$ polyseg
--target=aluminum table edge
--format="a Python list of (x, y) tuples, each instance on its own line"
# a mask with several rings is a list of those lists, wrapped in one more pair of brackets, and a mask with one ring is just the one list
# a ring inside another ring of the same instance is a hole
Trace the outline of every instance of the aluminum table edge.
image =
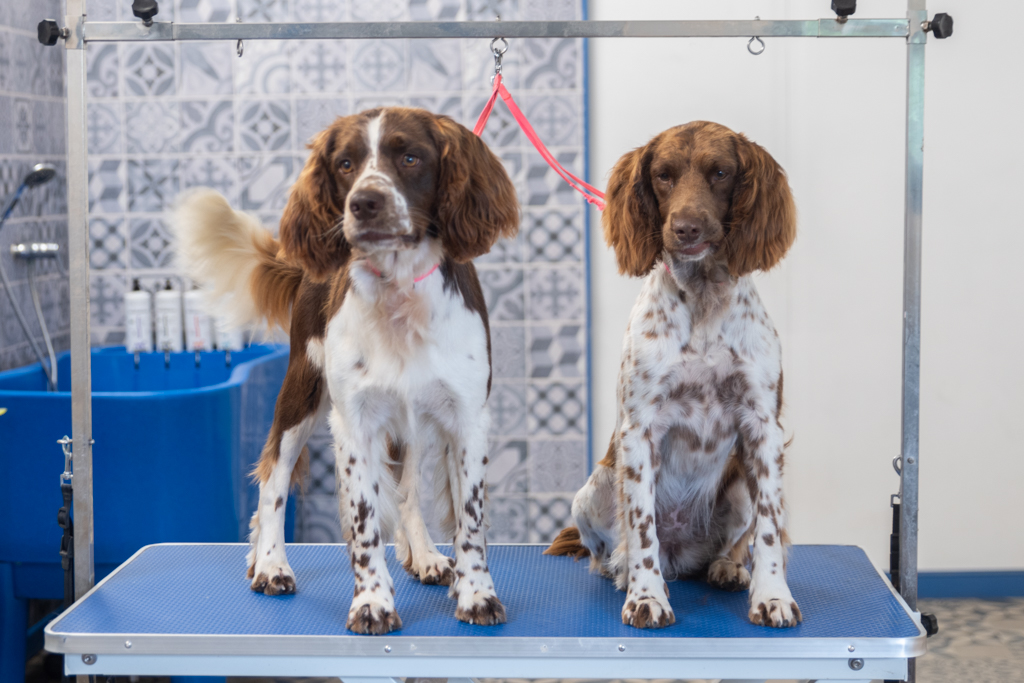
[[(104, 634), (70, 634), (47, 629), (44, 642), (48, 651), (61, 654), (200, 655), (256, 656), (261, 655), (344, 656), (351, 657), (380, 656), (388, 646), (392, 657), (442, 658), (504, 657), (515, 658), (557, 658), (574, 657), (631, 659), (655, 657), (673, 659), (719, 656), (734, 658), (781, 659), (790, 658), (847, 658), (851, 656), (877, 658), (903, 658), (920, 656), (926, 653), (925, 636), (906, 638), (563, 638), (442, 637), (386, 635), (378, 636), (341, 635), (325, 636), (293, 635), (205, 635), (114, 633)], [(131, 641), (131, 653), (126, 652), (125, 641)]]
[(904, 679), (909, 661), (901, 658), (864, 658), (861, 670), (851, 670), (848, 658), (809, 659), (805, 658), (773, 659), (745, 659), (714, 657), (679, 659), (660, 658), (609, 660), (575, 657), (547, 659), (527, 658), (423, 658), (379, 656), (360, 658), (291, 655), (279, 656), (140, 656), (99, 654), (89, 660), (94, 663), (86, 665), (80, 657), (65, 658), (67, 673), (102, 675), (313, 676), (372, 677), (376, 678), (405, 676), (450, 678), (455, 677), (484, 678), (490, 677), (537, 678), (642, 678), (756, 679), (849, 680), (852, 674), (859, 680), (882, 679)]

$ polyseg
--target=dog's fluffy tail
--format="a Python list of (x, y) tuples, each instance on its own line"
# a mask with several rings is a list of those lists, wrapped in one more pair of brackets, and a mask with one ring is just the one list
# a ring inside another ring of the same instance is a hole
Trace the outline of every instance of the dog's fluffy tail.
[(563, 529), (552, 543), (543, 553), (546, 555), (571, 555), (576, 560), (589, 556), (590, 552), (582, 543), (580, 532), (576, 527), (568, 527)]
[(181, 271), (208, 292), (207, 305), (210, 313), (223, 317), (235, 327), (279, 326), (288, 332), (291, 307), (303, 276), (303, 269), (280, 258), (280, 245), (269, 232), (250, 216), (233, 210), (225, 198), (215, 191), (203, 188), (181, 195), (172, 218), (172, 228), (177, 240), (177, 260)]

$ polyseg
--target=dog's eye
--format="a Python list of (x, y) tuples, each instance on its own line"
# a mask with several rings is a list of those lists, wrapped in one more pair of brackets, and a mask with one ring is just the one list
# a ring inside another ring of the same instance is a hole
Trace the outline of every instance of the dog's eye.
[(412, 154), (407, 154), (403, 156), (402, 161), (403, 166), (410, 167), (414, 167), (419, 163), (420, 159)]
[(656, 176), (659, 181), (666, 182), (670, 181), (671, 177), (669, 173), (663, 171)]
[(340, 164), (341, 168), (344, 173), (350, 173), (353, 169), (353, 165), (350, 159), (345, 159)]
[(713, 177), (717, 180), (722, 180), (728, 177), (728, 172), (724, 170), (717, 170)]

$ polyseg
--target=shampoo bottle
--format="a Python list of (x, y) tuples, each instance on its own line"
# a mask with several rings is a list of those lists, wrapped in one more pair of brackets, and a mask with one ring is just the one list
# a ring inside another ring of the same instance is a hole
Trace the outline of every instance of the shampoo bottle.
[(155, 297), (156, 319), (156, 343), (158, 351), (171, 352), (180, 352), (184, 350), (182, 319), (182, 300), (181, 293), (173, 289), (170, 280), (168, 279), (163, 290), (158, 292)]
[(197, 289), (193, 289), (184, 293), (184, 309), (186, 346), (189, 351), (208, 351), (213, 349), (213, 339), (212, 322), (204, 307), (204, 297), (203, 292)]
[(125, 343), (127, 351), (131, 353), (149, 352), (153, 351), (153, 333), (152, 300), (151, 294), (141, 288), (139, 280), (135, 278), (131, 291), (125, 293), (125, 304), (126, 332)]

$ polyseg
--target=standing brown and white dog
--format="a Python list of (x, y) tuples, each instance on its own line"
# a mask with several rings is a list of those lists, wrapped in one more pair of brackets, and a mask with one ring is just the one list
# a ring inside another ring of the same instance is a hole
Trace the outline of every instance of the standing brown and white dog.
[[(640, 628), (659, 628), (675, 622), (665, 581), (705, 572), (710, 584), (728, 590), (750, 589), (750, 621), (777, 627), (796, 625), (802, 617), (785, 580), (787, 538), (781, 480), (785, 443), (779, 417), (783, 398), (780, 342), (748, 273), (769, 269), (781, 259), (795, 238), (795, 209), (784, 172), (764, 149), (719, 124), (696, 122), (664, 131), (645, 146), (623, 156), (612, 171), (602, 225), (623, 274), (648, 277), (630, 315), (619, 378), (617, 423), (607, 454), (574, 499), (572, 511), (577, 527), (564, 530), (547, 552), (591, 557), (591, 568), (615, 579), (618, 588), (627, 591), (622, 621)], [(751, 537), (753, 547), (752, 576), (745, 567)]]
[[(294, 188), (282, 218), (279, 242), (248, 216), (233, 211), (220, 195), (204, 189), (182, 199), (174, 220), (182, 266), (236, 322), (268, 321), (290, 329), (291, 353), (272, 428), (255, 474), (260, 484), (259, 506), (252, 519), (248, 571), (253, 590), (272, 595), (295, 592), (295, 578), (284, 553), (284, 514), (289, 485), (299, 477), (307, 439), (326, 410), (335, 443), (341, 517), (356, 583), (346, 627), (360, 633), (385, 633), (401, 627), (385, 558), (385, 541), (393, 532), (398, 559), (424, 583), (450, 585), (459, 620), (490, 625), (506, 621), (486, 563), (484, 514), (488, 416), (485, 405), (490, 389), (490, 343), (487, 311), (472, 259), (486, 252), (499, 237), (515, 235), (520, 220), (515, 189), (500, 162), (472, 132), (448, 118), (413, 109), (385, 107), (338, 119), (311, 143), (312, 152)], [(439, 453), (439, 498), (446, 507), (446, 530), (455, 540), (454, 562), (438, 551), (429, 536), (419, 508), (419, 470), (425, 455)]]

